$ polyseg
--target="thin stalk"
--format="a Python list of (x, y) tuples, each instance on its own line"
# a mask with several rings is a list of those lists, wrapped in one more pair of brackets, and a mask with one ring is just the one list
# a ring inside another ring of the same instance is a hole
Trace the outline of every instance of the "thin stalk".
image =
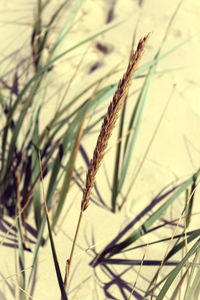
[(66, 265), (66, 269), (64, 281), (64, 285), (65, 289), (66, 289), (68, 281), (70, 268), (71, 266), (71, 264), (74, 252), (77, 239), (82, 218), (84, 210), (82, 208), (79, 216), (79, 217), (77, 226), (75, 234), (73, 241), (72, 247), (70, 255), (70, 257), (67, 261)]
[[(113, 175), (112, 194), (111, 202), (112, 208), (113, 213), (115, 213), (116, 209), (117, 198), (119, 191), (118, 192), (119, 179), (120, 159), (122, 144), (122, 140), (124, 124), (125, 117), (126, 113), (126, 108), (127, 102), (126, 99), (122, 110), (120, 121), (120, 124), (118, 134), (118, 142), (116, 152), (115, 162), (115, 166)], [(132, 55), (133, 55), (133, 50), (135, 45), (137, 28), (138, 28), (139, 18), (133, 35), (131, 48), (129, 60), (130, 60)]]
[(72, 246), (70, 257), (67, 263), (64, 284), (66, 288), (73, 256), (78, 235), (83, 214), (83, 212), (87, 209), (92, 189), (94, 186), (96, 174), (99, 168), (105, 152), (110, 136), (118, 118), (118, 114), (124, 105), (128, 92), (130, 86), (134, 75), (138, 68), (141, 59), (144, 52), (146, 43), (150, 35), (149, 34), (140, 40), (138, 44), (137, 49), (130, 58), (128, 66), (126, 72), (123, 77), (119, 82), (117, 90), (114, 95), (113, 99), (108, 108), (107, 114), (104, 118), (100, 133), (98, 137), (96, 146), (93, 155), (93, 157), (90, 163), (87, 174), (85, 188), (83, 192), (83, 198), (81, 204), (81, 209), (76, 230)]

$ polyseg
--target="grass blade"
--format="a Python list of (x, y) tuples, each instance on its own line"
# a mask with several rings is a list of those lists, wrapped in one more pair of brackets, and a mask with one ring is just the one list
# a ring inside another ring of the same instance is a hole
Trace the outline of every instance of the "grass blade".
[(22, 219), (20, 199), (20, 193), (19, 189), (20, 179), (20, 171), (17, 175), (17, 211), (19, 212), (19, 216), (16, 220), (18, 235), (18, 256), (19, 260), (20, 276), (19, 284), (20, 290), (20, 300), (21, 300), (25, 299), (25, 295), (23, 291), (25, 290), (26, 283), (25, 280), (25, 271), (24, 273), (25, 267), (25, 259), (23, 243), (22, 223)]
[(67, 195), (71, 179), (75, 161), (80, 146), (80, 142), (83, 132), (83, 128), (87, 115), (85, 115), (82, 122), (80, 127), (78, 131), (77, 130), (77, 135), (76, 140), (74, 144), (73, 150), (71, 151), (71, 155), (69, 159), (68, 167), (65, 171), (65, 175), (64, 179), (63, 184), (58, 202), (58, 204), (55, 215), (54, 214), (52, 225), (52, 230), (56, 224), (63, 207), (64, 203), (66, 199), (66, 195)]
[(192, 284), (191, 285), (192, 278), (194, 274), (196, 268), (196, 264), (199, 258), (199, 251), (198, 249), (194, 258), (191, 269), (189, 276), (185, 293), (184, 298), (184, 300), (187, 300), (192, 299), (192, 294), (194, 294), (198, 285), (199, 285), (200, 279), (200, 268), (197, 269), (199, 269), (196, 274), (194, 280)]
[(193, 180), (193, 176), (187, 180), (162, 206), (154, 213), (153, 213), (151, 217), (140, 226), (135, 232), (122, 242), (111, 247), (107, 249), (105, 249), (99, 257), (98, 261), (99, 261), (106, 256), (109, 258), (116, 254), (120, 253), (122, 250), (129, 246), (134, 242), (147, 233), (147, 232), (151, 227), (159, 218), (166, 210), (175, 200), (176, 198), (192, 184)]
[(194, 202), (194, 198), (196, 189), (198, 182), (197, 184), (198, 173), (195, 177), (194, 175), (193, 181), (190, 192), (188, 195), (188, 198), (185, 200), (187, 201), (186, 204), (186, 213), (185, 211), (186, 217), (186, 228), (188, 228), (188, 226), (189, 226), (192, 214), (192, 210)]
[(43, 181), (43, 173), (42, 169), (40, 153), (39, 154), (39, 158), (41, 171), (41, 175), (42, 187), (44, 201), (45, 207), (45, 213), (48, 227), (48, 231), (50, 239), (51, 249), (53, 257), (54, 264), (57, 276), (58, 282), (60, 288), (62, 300), (68, 300), (65, 290), (61, 273), (58, 261), (55, 247), (52, 234), (49, 217), (46, 200), (44, 192)]
[[(151, 68), (149, 71), (148, 75), (147, 75), (139, 96), (134, 110), (132, 115), (131, 120), (129, 127), (129, 132), (133, 131), (133, 126), (135, 129), (128, 148), (128, 144), (130, 136), (128, 134), (125, 144), (124, 162), (123, 162), (121, 174), (119, 181), (118, 188), (118, 194), (121, 190), (125, 180), (126, 174), (130, 165), (130, 163), (135, 144), (137, 139), (142, 122), (145, 107), (147, 103), (147, 101), (149, 97), (150, 88), (152, 83), (153, 77), (154, 68)], [(137, 111), (139, 108), (140, 105), (140, 109), (138, 113), (137, 120), (136, 119)]]
[(158, 295), (156, 299), (158, 300), (162, 300), (168, 291), (170, 289), (171, 285), (179, 273), (187, 262), (190, 257), (195, 254), (195, 253), (200, 247), (200, 238), (192, 247), (184, 257), (181, 261), (170, 274), (163, 287)]
[[(10, 174), (9, 173), (8, 171), (12, 163), (12, 159), (14, 151), (17, 141), (20, 130), (25, 117), (28, 109), (29, 109), (30, 106), (32, 101), (31, 101), (35, 94), (35, 92), (37, 89), (40, 83), (40, 79), (39, 77), (37, 81), (36, 81), (34, 86), (32, 90), (32, 95), (30, 95), (30, 99), (24, 106), (16, 123), (13, 131), (12, 138), (10, 144), (6, 161), (6, 164), (4, 169), (2, 172), (6, 179), (6, 174)], [(15, 108), (16, 110), (16, 106), (14, 105), (14, 106), (8, 115), (8, 119), (9, 121), (14, 111), (13, 109)], [(21, 97), (17, 97), (20, 99), (17, 100), (16, 100), (15, 105), (19, 100), (21, 100)], [(5, 185), (6, 187), (6, 182)]]
[(21, 218), (20, 216), (17, 220), (18, 239), (18, 254), (19, 258), (20, 278), (19, 282), (20, 290), (20, 300), (21, 300), (25, 299), (25, 295), (23, 291), (25, 290), (25, 271), (24, 273), (25, 267), (25, 260), (23, 244), (22, 233), (22, 229)]
[[(52, 56), (55, 52), (55, 50), (59, 50), (57, 48), (61, 46), (61, 42), (63, 41), (73, 24), (74, 19), (83, 1), (84, 0), (75, 0), (77, 1), (72, 1), (74, 2), (73, 6), (70, 11), (70, 13), (67, 18), (66, 22), (61, 31), (58, 35), (55, 42), (54, 43), (50, 51), (50, 53), (49, 60), (50, 60)], [(69, 0), (65, 1), (60, 7), (62, 7), (61, 9), (63, 8), (63, 4), (66, 5), (67, 1), (68, 2), (70, 1)], [(60, 11), (60, 8), (59, 9)]]
[[(183, 233), (182, 235), (184, 238), (184, 240), (174, 245), (172, 249), (169, 252), (165, 258), (163, 262), (164, 265), (172, 256), (173, 256), (178, 252), (183, 249), (185, 248), (185, 238), (187, 238), (187, 244), (191, 243), (192, 242), (197, 238), (199, 237), (199, 230), (193, 230), (195, 231), (188, 232), (189, 236), (184, 237)], [(158, 274), (160, 270), (159, 268), (158, 270), (151, 281), (149, 286), (146, 292), (146, 295), (149, 295), (152, 291), (151, 287), (153, 284), (156, 279), (157, 281)], [(164, 281), (161, 280), (160, 282), (156, 284), (156, 288), (157, 287)]]
[[(140, 260), (122, 259), (106, 259), (101, 262), (105, 264), (118, 265), (131, 265), (136, 266), (136, 265), (140, 266), (141, 264), (145, 266), (159, 266), (163, 263), (162, 262), (161, 260)], [(165, 266), (174, 266), (178, 265), (179, 261), (170, 261), (165, 263)]]
[(120, 120), (120, 125), (118, 135), (118, 140), (119, 142), (117, 146), (116, 152), (116, 156), (115, 160), (113, 177), (112, 192), (111, 204), (112, 206), (112, 211), (115, 212), (116, 207), (116, 203), (118, 194), (119, 174), (121, 148), (122, 144), (121, 143), (121, 139), (123, 135), (123, 129), (125, 117), (126, 103), (125, 101)]

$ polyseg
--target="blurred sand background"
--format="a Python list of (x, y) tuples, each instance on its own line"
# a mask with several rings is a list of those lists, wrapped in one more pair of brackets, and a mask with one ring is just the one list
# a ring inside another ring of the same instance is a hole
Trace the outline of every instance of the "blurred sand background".
[[(109, 211), (110, 203), (110, 188), (104, 173), (113, 170), (115, 147), (117, 130), (113, 133), (104, 162), (97, 176), (97, 185), (102, 195), (107, 207), (99, 207), (92, 202), (84, 216), (72, 269), (69, 285), (69, 299), (110, 299), (105, 294), (102, 287), (104, 282), (110, 282), (110, 277), (99, 268), (94, 271), (88, 264), (94, 256), (92, 250), (87, 250), (94, 246), (96, 252), (101, 251), (107, 243), (111, 241), (120, 230), (141, 212), (160, 191), (170, 183), (176, 180), (184, 180), (199, 168), (200, 154), (200, 61), (199, 57), (200, 45), (200, 38), (199, 33), (181, 48), (174, 52), (159, 64), (158, 71), (177, 69), (154, 79), (140, 134), (129, 171), (129, 178), (124, 188), (125, 194), (135, 173), (135, 168), (141, 160), (157, 125), (161, 114), (171, 94), (170, 102), (142, 169), (127, 202), (122, 211), (114, 215)], [(117, 82), (125, 70), (129, 56), (133, 35), (137, 25), (136, 36), (136, 42), (148, 32), (152, 32), (142, 63), (152, 60), (156, 53), (161, 42), (171, 17), (180, 1), (148, 0), (113, 0), (108, 1), (102, 0), (93, 1), (84, 0), (77, 17), (76, 21), (60, 51), (65, 50), (84, 38), (108, 26), (123, 21), (120, 25), (90, 43), (79, 48), (56, 65), (52, 78), (51, 90), (45, 105), (43, 127), (53, 114), (62, 89), (69, 82), (71, 74), (84, 55), (83, 61), (69, 91), (68, 97), (75, 95), (78, 88), (82, 89), (87, 84), (105, 74), (116, 65), (120, 63), (120, 71), (112, 77), (111, 82)], [(7, 80), (9, 77), (9, 70), (22, 60), (30, 56), (30, 46), (31, 26), (36, 1), (26, 1), (18, 0), (0, 1), (0, 34), (1, 76), (8, 72)], [(169, 32), (167, 40), (162, 51), (164, 53), (188, 38), (200, 32), (200, 0), (184, 0)], [(80, 209), (81, 194), (77, 186), (73, 185), (60, 220), (68, 212), (63, 221), (55, 238), (58, 257), (64, 273), (65, 260), (69, 257), (70, 249)], [(50, 300), (59, 299), (59, 291), (49, 244), (40, 250), (35, 289), (33, 299), (38, 300), (46, 299)], [(0, 299), (14, 299), (7, 285), (3, 279), (9, 277), (8, 282), (14, 288), (16, 284), (15, 270), (16, 250), (1, 245), (0, 252)], [(87, 140), (82, 141), (89, 157), (91, 158), (99, 131), (95, 131)], [(141, 272), (145, 279), (139, 279), (137, 286), (142, 289), (148, 286), (148, 281), (152, 276), (152, 270), (144, 266)], [(181, 198), (168, 212), (168, 216), (172, 219), (180, 216), (184, 202)], [(164, 248), (155, 247), (147, 249), (146, 258), (152, 259), (162, 257)], [(114, 299), (124, 299), (114, 283), (109, 289), (109, 293), (113, 295)], [(137, 268), (132, 268), (123, 278), (134, 284)], [(83, 181), (85, 178), (86, 166), (80, 155), (79, 163), (76, 167), (83, 172)], [(199, 215), (197, 214), (190, 229), (197, 229), (199, 225)], [(144, 253), (144, 249), (130, 254), (136, 258), (141, 259)], [(106, 54), (97, 48), (97, 43), (105, 46), (109, 50)], [(121, 267), (112, 269), (117, 275), (127, 268)], [(26, 261), (27, 267), (31, 265), (31, 254), (27, 253)], [(4, 58), (20, 48), (22, 49), (5, 61)], [(52, 38), (62, 24), (61, 19), (52, 35)], [(51, 2), (49, 14), (56, 4), (56, 0)], [(133, 82), (133, 88), (141, 86), (141, 82)], [(98, 197), (94, 191), (92, 198), (98, 202)], [(166, 236), (167, 230), (154, 238)], [(107, 102), (99, 112), (106, 111)], [(149, 242), (146, 238), (138, 243)], [(195, 212), (199, 213), (199, 207), (195, 207)], [(131, 96), (129, 101), (134, 101), (135, 97)], [(67, 17), (67, 12), (63, 14), (63, 19)], [(90, 71), (96, 66), (94, 72)]]

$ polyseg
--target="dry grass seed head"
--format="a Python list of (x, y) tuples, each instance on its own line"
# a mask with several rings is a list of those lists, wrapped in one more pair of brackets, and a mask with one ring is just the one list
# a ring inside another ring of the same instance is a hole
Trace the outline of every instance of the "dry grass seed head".
[(103, 122), (101, 129), (94, 152), (93, 157), (90, 163), (87, 174), (86, 179), (86, 186), (83, 193), (83, 198), (81, 206), (81, 210), (84, 211), (88, 207), (89, 199), (95, 181), (95, 177), (98, 170), (101, 162), (103, 158), (104, 154), (106, 148), (113, 129), (115, 125), (120, 110), (124, 105), (133, 76), (137, 70), (141, 59), (144, 52), (146, 43), (149, 38), (150, 34), (149, 34), (139, 41), (139, 42), (136, 50), (131, 57), (125, 74), (123, 76), (122, 80), (119, 81), (118, 87), (113, 97), (113, 99), (108, 108), (108, 110)]

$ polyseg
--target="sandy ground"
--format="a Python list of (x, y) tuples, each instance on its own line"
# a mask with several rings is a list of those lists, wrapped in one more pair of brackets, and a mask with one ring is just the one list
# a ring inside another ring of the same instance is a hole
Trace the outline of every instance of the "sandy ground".
[[(129, 177), (123, 191), (126, 193), (137, 166), (144, 154), (159, 120), (161, 114), (171, 94), (170, 102), (142, 169), (132, 189), (128, 200), (122, 211), (114, 215), (105, 207), (99, 207), (92, 202), (84, 216), (74, 260), (69, 285), (69, 299), (109, 299), (108, 292), (115, 299), (128, 299), (129, 292), (125, 291), (125, 297), (121, 294), (116, 284), (112, 283), (112, 275), (98, 267), (95, 271), (88, 265), (94, 257), (93, 248), (97, 252), (102, 250), (115, 236), (126, 225), (138, 215), (163, 188), (173, 181), (185, 179), (198, 169), (200, 157), (200, 105), (199, 101), (200, 89), (200, 62), (199, 58), (200, 28), (200, 4), (198, 0), (184, 0), (168, 34), (167, 40), (162, 51), (164, 53), (190, 37), (196, 34), (190, 41), (166, 58), (159, 64), (158, 71), (176, 69), (156, 77), (151, 88), (150, 95), (144, 115), (143, 123), (129, 172)], [(69, 76), (85, 52), (84, 62), (69, 91), (69, 98), (77, 93), (77, 85), (80, 89), (90, 82), (105, 74), (113, 67), (119, 63), (122, 71), (111, 78), (114, 82), (118, 81), (126, 67), (134, 31), (137, 25), (136, 42), (148, 32), (152, 32), (143, 60), (143, 64), (155, 56), (171, 17), (180, 1), (137, 0), (84, 1), (76, 19), (77, 21), (61, 50), (64, 50), (82, 39), (110, 25), (123, 21), (119, 26), (106, 33), (90, 44), (80, 48), (56, 65), (52, 81), (52, 91), (45, 107), (44, 120), (51, 117), (56, 106), (56, 96), (60, 97), (59, 91), (69, 80)], [(23, 45), (22, 51), (7, 61), (2, 63), (1, 74), (5, 74), (10, 67), (29, 55), (29, 42), (26, 36), (30, 36), (31, 26), (26, 25), (32, 21), (34, 1), (13, 1), (4, 1), (0, 2), (1, 25), (0, 50), (1, 60), (7, 55)], [(64, 273), (65, 260), (69, 257), (70, 249), (80, 209), (81, 194), (78, 187), (73, 185), (60, 220), (63, 220), (55, 239), (58, 257)], [(58, 299), (59, 292), (49, 244), (40, 250), (36, 280), (35, 291), (32, 299), (38, 300), (45, 299), (51, 300)], [(9, 247), (1, 246), (0, 251), (0, 299), (14, 299), (4, 279), (15, 289), (16, 284), (15, 269), (16, 251)], [(104, 172), (112, 173), (117, 130), (114, 131), (104, 162), (97, 176), (97, 185), (107, 206), (110, 207), (110, 189)], [(147, 287), (155, 269), (143, 267), (141, 272), (142, 278), (138, 279), (136, 291), (142, 294), (142, 290)], [(146, 259), (162, 258), (166, 249), (166, 244), (162, 247), (147, 248)], [(173, 219), (180, 216), (184, 199), (180, 199), (167, 213), (165, 217)], [(94, 132), (83, 144), (90, 158), (95, 145), (98, 132)], [(133, 267), (121, 277), (132, 286), (136, 279), (138, 268)], [(141, 239), (139, 243), (148, 242), (148, 238), (155, 239), (169, 235), (172, 229)], [(141, 259), (144, 253), (144, 249), (127, 255), (127, 257)], [(127, 267), (112, 267), (113, 274), (122, 274)], [(198, 214), (194, 218), (190, 228), (197, 229), (199, 225)], [(77, 167), (86, 172), (86, 167), (80, 155)], [(108, 53), (103, 53), (97, 46), (97, 42), (107, 47)], [(31, 253), (27, 253), (26, 262), (28, 268), (31, 264)], [(62, 23), (62, 19), (55, 29), (55, 35)], [(94, 191), (92, 199), (99, 199)], [(137, 81), (131, 90), (140, 85)], [(90, 72), (94, 66), (98, 66), (96, 70)], [(62, 218), (70, 208), (67, 217)], [(199, 208), (195, 207), (195, 212), (199, 213)], [(133, 95), (129, 101), (135, 101)], [(106, 104), (102, 108), (106, 113)], [(108, 180), (112, 182), (112, 175)], [(34, 220), (30, 216), (30, 223)], [(132, 230), (138, 227), (139, 222)]]

